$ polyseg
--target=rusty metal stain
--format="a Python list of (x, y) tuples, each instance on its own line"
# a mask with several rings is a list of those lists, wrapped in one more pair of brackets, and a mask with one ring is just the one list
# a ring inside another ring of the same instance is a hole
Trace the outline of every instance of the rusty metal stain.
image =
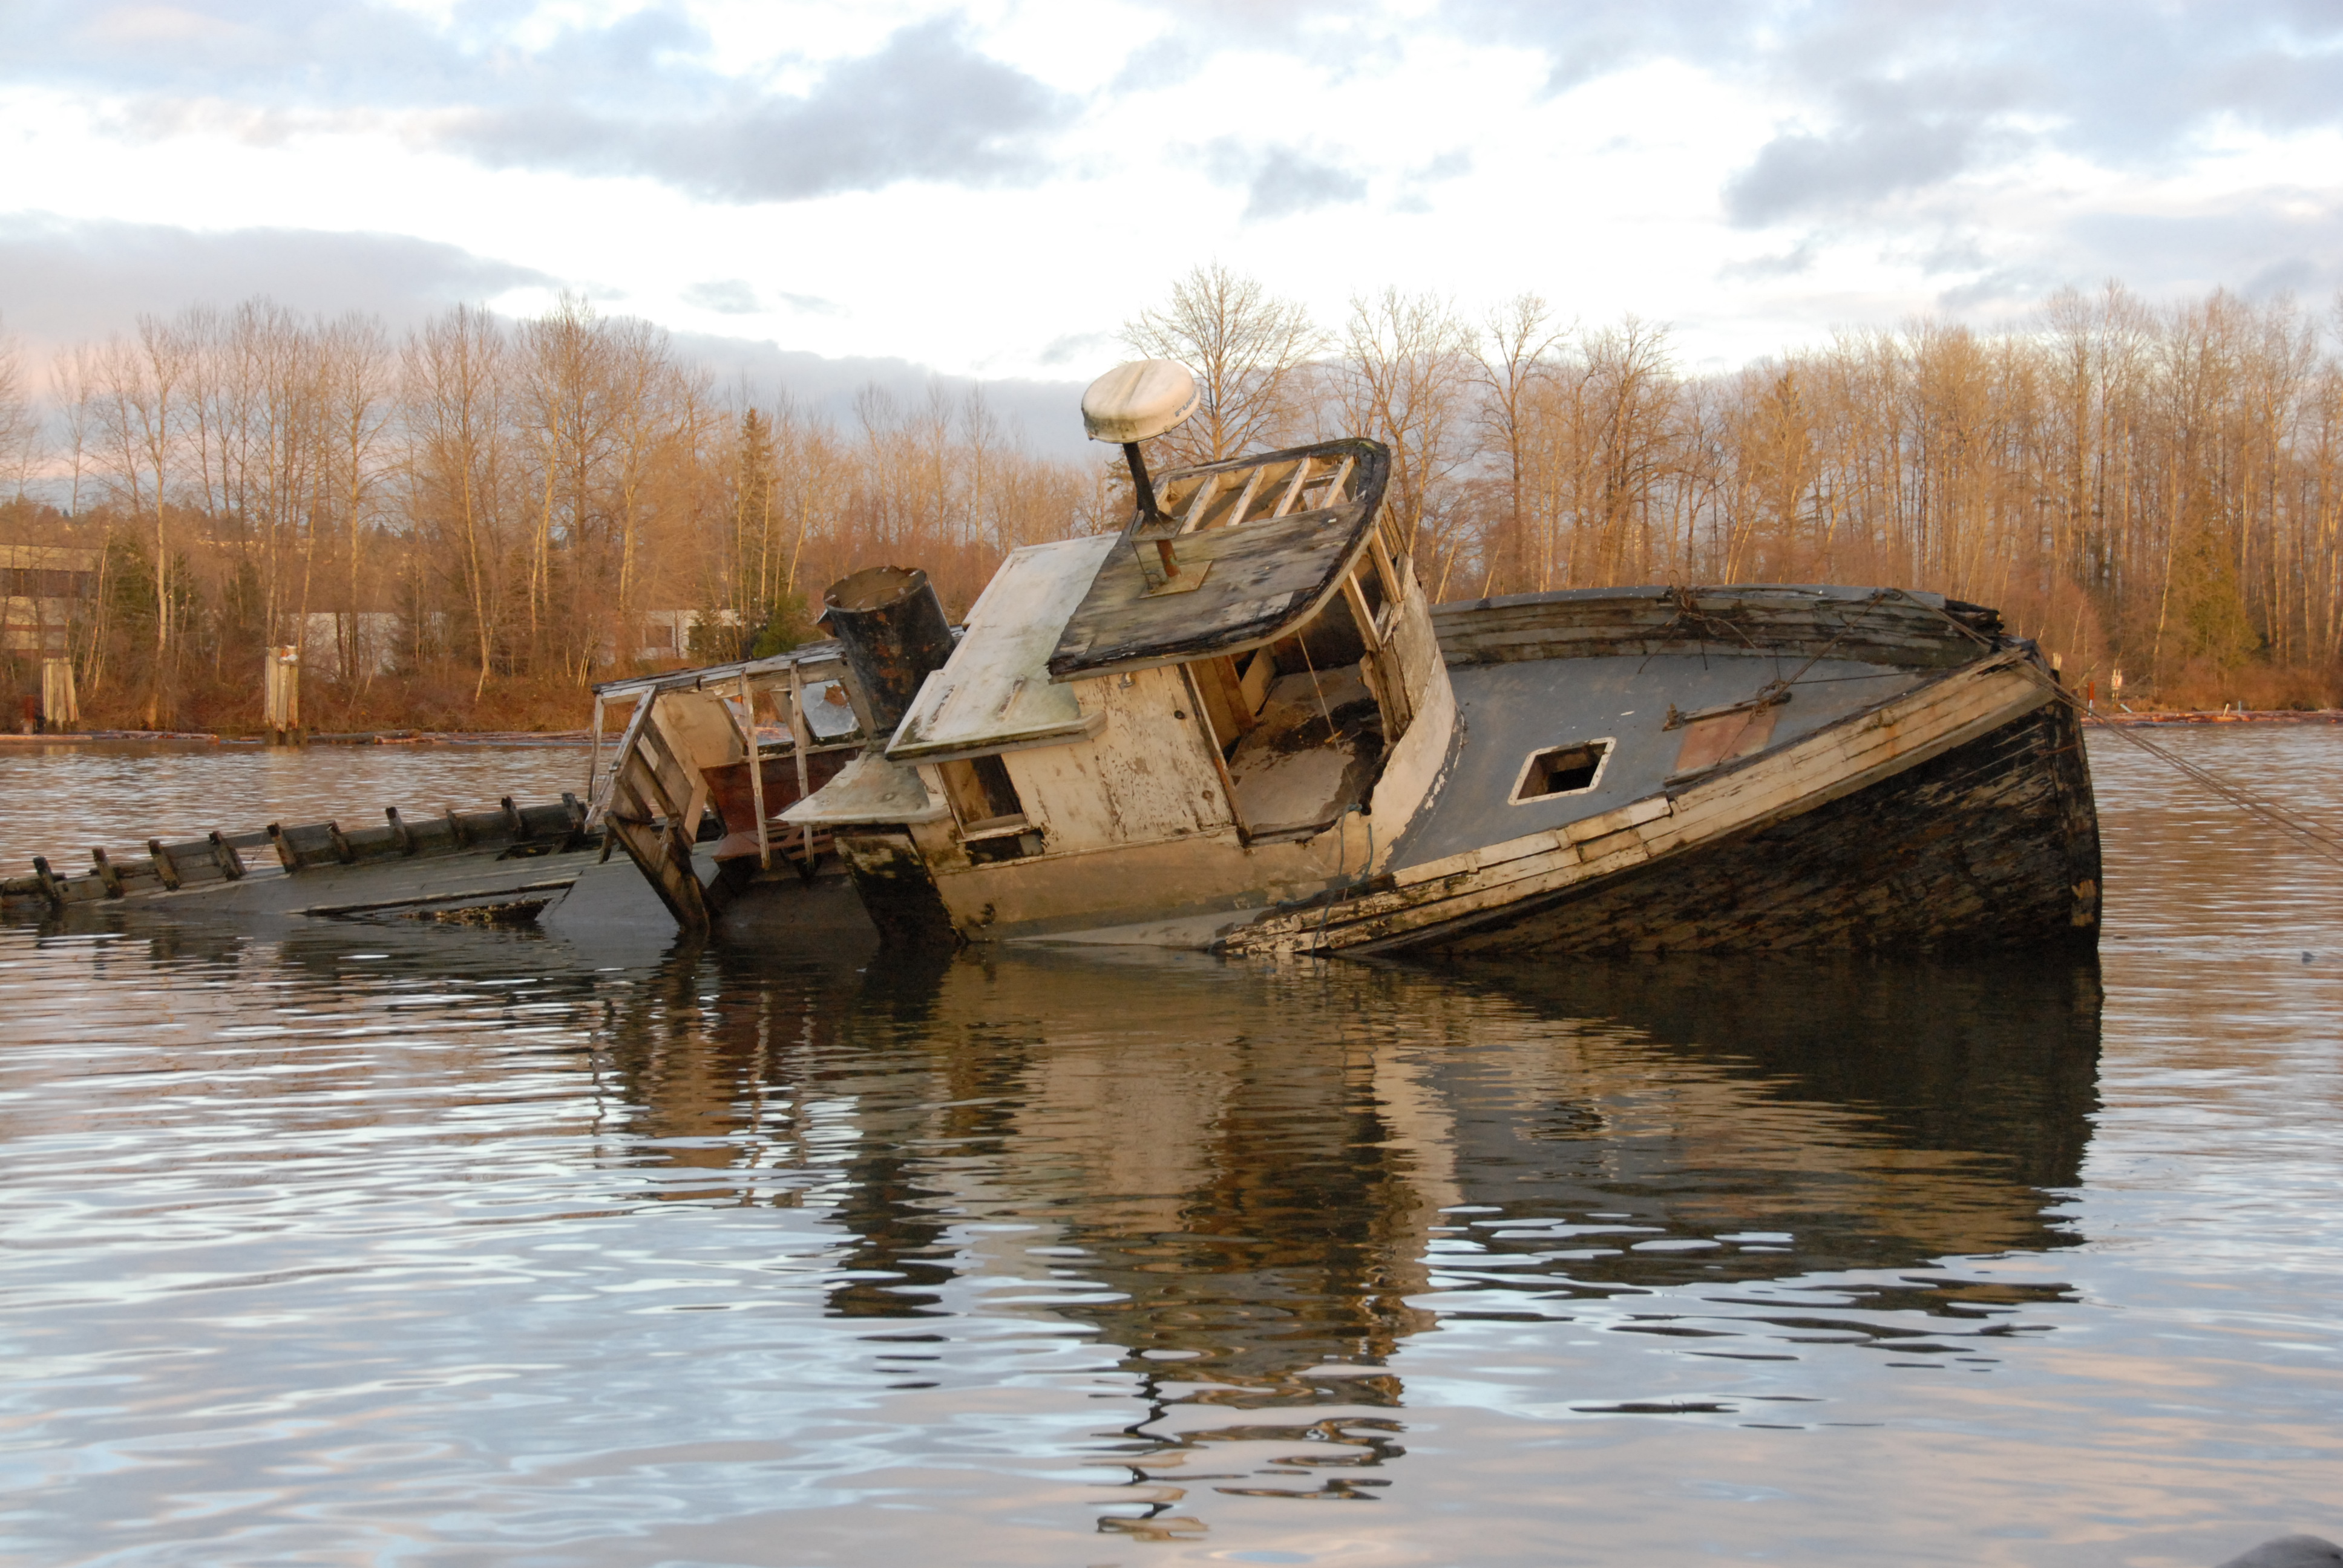
[(1671, 776), (1679, 776), (1709, 769), (1725, 760), (1754, 755), (1768, 745), (1780, 709), (1777, 705), (1767, 705), (1695, 719), (1687, 725)]

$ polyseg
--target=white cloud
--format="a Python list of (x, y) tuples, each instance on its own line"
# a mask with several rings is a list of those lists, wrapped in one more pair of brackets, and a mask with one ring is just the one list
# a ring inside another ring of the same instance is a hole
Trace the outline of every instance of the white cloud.
[[(1314, 5), (1306, 0), (992, 0), (963, 9), (915, 3), (393, 5), (365, 0), (213, 0), (107, 9), (26, 0), (0, 15), (0, 146), (15, 206), (115, 234), (324, 231), (403, 238), (486, 271), (433, 273), (519, 302), (569, 286), (689, 332), (735, 332), (825, 355), (891, 357), (954, 372), (1066, 377), (1112, 357), (1115, 327), (1192, 265), (1217, 256), (1336, 317), (1348, 296), (1393, 283), (1477, 302), (1535, 288), (1570, 316), (1670, 320), (1688, 361), (1734, 362), (1828, 330), (1950, 307), (1986, 316), (2020, 309), (2041, 288), (2120, 274), (2143, 289), (2332, 287), (2343, 279), (2343, 26), (2288, 5), (1926, 9), (1854, 0), (1728, 11), (1684, 0), (1584, 4)], [(351, 306), (402, 309), (397, 279), (348, 266), (305, 280), (349, 289)], [(167, 269), (134, 307), (176, 307)], [(0, 311), (25, 316), (6, 289), (45, 286), (0, 271)], [(290, 286), (251, 251), (253, 288)]]

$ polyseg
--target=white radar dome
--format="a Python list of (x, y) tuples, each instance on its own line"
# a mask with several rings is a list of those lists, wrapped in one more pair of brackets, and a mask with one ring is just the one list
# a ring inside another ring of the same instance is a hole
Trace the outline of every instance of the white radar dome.
[(1197, 411), (1202, 397), (1193, 375), (1183, 365), (1166, 359), (1149, 359), (1122, 364), (1094, 380), (1082, 395), (1081, 410), (1090, 438), (1114, 443), (1132, 443), (1159, 436), (1179, 426)]

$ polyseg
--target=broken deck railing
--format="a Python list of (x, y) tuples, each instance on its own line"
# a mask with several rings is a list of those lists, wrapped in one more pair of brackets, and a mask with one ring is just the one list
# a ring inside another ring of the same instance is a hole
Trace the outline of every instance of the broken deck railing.
[[(839, 644), (828, 640), (766, 658), (605, 683), (595, 689), (588, 821), (608, 834), (604, 849), (623, 848), (679, 923), (689, 930), (705, 930), (713, 911), (692, 859), (702, 819), (712, 809), (727, 829), (712, 851), (719, 865), (753, 856), (760, 871), (785, 859), (805, 873), (828, 845), (828, 834), (775, 823), (778, 814), (831, 779), (863, 745), (868, 719), (859, 711)], [(627, 704), (628, 720), (605, 759), (608, 709)]]
[(558, 803), (522, 806), (508, 796), (493, 809), (409, 816), (386, 807), (382, 824), (345, 829), (337, 820), (229, 832), (214, 830), (197, 838), (168, 841), (149, 837), (143, 849), (90, 849), (86, 869), (61, 870), (47, 856), (34, 856), (32, 875), (0, 879), (0, 911), (35, 915), (79, 905), (175, 893), (256, 878), (295, 875), (317, 869), (482, 852), (498, 859), (579, 849), (593, 841), (583, 802), (567, 792)]

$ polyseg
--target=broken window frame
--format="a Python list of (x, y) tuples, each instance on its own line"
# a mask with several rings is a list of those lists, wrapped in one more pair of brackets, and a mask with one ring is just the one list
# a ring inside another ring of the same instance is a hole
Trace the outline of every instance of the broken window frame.
[[(1523, 760), (1507, 800), (1511, 806), (1532, 805), (1591, 794), (1600, 789), (1611, 759), (1617, 754), (1617, 738), (1604, 737), (1541, 747), (1530, 753)], [(1574, 789), (1547, 790), (1534, 794), (1523, 794), (1542, 759), (1570, 751), (1594, 751), (1594, 770), (1586, 784)]]
[[(1000, 753), (986, 753), (934, 763), (963, 845), (1013, 836), (1031, 829), (1033, 825), (1014, 782)], [(989, 814), (980, 817), (970, 816), (971, 803), (980, 804)], [(1004, 798), (1016, 809), (1006, 812), (998, 810)], [(997, 773), (997, 779), (988, 780), (986, 773)]]

